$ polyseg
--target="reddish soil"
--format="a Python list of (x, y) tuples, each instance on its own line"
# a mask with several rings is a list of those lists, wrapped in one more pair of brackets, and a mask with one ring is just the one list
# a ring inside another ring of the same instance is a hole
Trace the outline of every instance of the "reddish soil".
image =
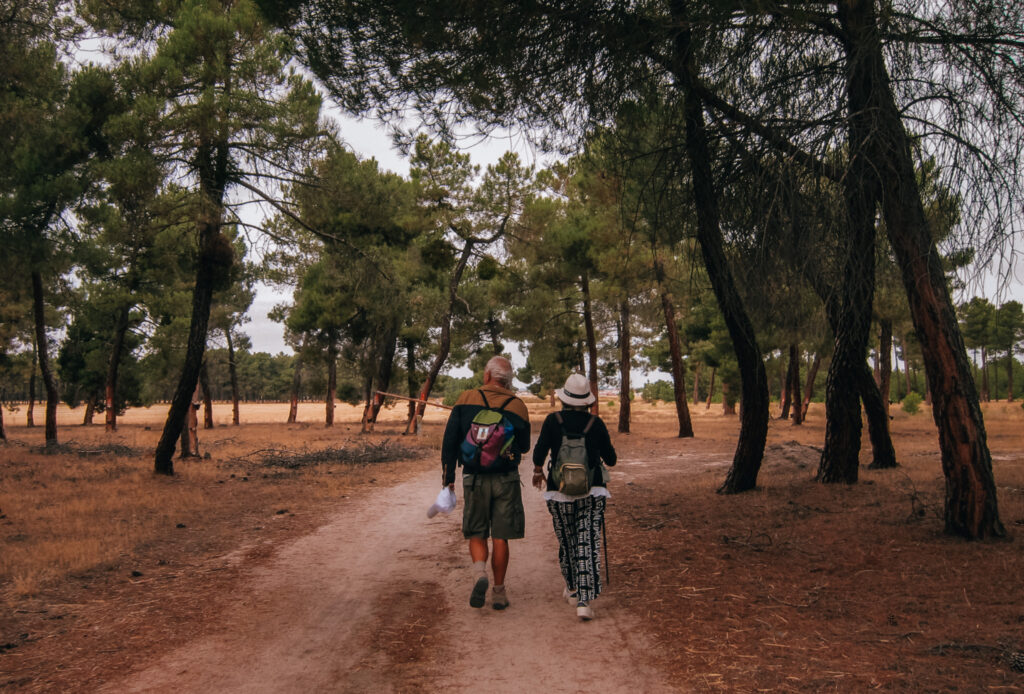
[[(609, 586), (595, 605), (597, 620), (581, 624), (561, 599), (554, 540), (539, 495), (527, 488), (528, 538), (512, 545), (508, 611), (473, 610), (466, 605), (468, 560), (458, 529), (458, 513), (428, 521), (422, 514), (437, 490), (436, 447), (444, 412), (428, 417), (423, 437), (401, 440), (398, 411), (371, 435), (357, 438), (352, 428), (280, 427), (255, 423), (203, 433), (226, 480), (217, 504), (199, 509), (187, 532), (156, 537), (124, 558), (83, 574), (55, 578), (29, 598), (7, 590), (7, 614), (0, 619), (0, 691), (552, 691), (975, 691), (1024, 689), (1024, 675), (1012, 669), (1013, 656), (1024, 649), (1023, 556), (1015, 534), (1024, 523), (1024, 412), (1016, 402), (987, 405), (986, 421), (1007, 540), (971, 544), (942, 534), (943, 483), (934, 428), (927, 410), (913, 416), (894, 410), (893, 431), (900, 469), (862, 472), (860, 484), (826, 487), (813, 482), (824, 426), (819, 408), (801, 428), (773, 420), (758, 490), (728, 497), (715, 493), (731, 460), (739, 422), (695, 408), (695, 439), (676, 439), (672, 407), (640, 406), (630, 435), (613, 436), (622, 461), (613, 471), (608, 517)], [(324, 470), (240, 479), (255, 470), (245, 454), (266, 447), (361, 445), (387, 438), (426, 449), (417, 460), (364, 467), (345, 485), (323, 494)], [(25, 534), (15, 518), (0, 521), (0, 543)], [(20, 447), (0, 447), (0, 476), (17, 463)], [(129, 421), (123, 429), (142, 445), (157, 434)], [(11, 438), (33, 444), (42, 431), (9, 427)], [(243, 410), (243, 422), (254, 422), (271, 408)], [(539, 423), (548, 406), (536, 403), (530, 410)], [(104, 441), (98, 426), (87, 435)]]

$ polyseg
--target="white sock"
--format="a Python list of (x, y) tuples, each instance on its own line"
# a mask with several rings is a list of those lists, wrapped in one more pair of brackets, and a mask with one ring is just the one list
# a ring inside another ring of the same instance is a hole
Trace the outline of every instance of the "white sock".
[(487, 573), (486, 568), (486, 561), (478, 561), (473, 563), (473, 569), (474, 575), (482, 576), (486, 577)]

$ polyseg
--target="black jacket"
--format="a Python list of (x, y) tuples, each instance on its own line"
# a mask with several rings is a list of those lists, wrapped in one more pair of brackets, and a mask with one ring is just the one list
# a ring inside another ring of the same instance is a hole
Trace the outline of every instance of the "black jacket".
[[(617, 459), (617, 454), (611, 442), (608, 430), (601, 417), (595, 417), (594, 423), (586, 434), (585, 443), (589, 463), (593, 471), (598, 471), (600, 461), (609, 466), (615, 466)], [(561, 444), (563, 433), (555, 413), (551, 413), (543, 422), (538, 440), (533, 451), (533, 461), (535, 466), (544, 465), (546, 459), (556, 460)], [(561, 413), (565, 430), (570, 435), (581, 434), (591, 416), (589, 412), (574, 410), (563, 410)], [(552, 483), (549, 464), (546, 474), (548, 491), (557, 491), (557, 487)], [(603, 486), (598, 472), (597, 477), (591, 480), (593, 486)]]
[(448, 485), (455, 481), (460, 446), (465, 438), (474, 417), (485, 405), (485, 401), (492, 409), (496, 409), (508, 400), (502, 409), (515, 429), (515, 441), (511, 449), (512, 457), (507, 465), (493, 471), (497, 473), (517, 469), (522, 455), (530, 449), (530, 427), (528, 411), (524, 403), (509, 390), (492, 383), (479, 388), (465, 391), (459, 397), (448, 420), (443, 438), (441, 451), (443, 484)]

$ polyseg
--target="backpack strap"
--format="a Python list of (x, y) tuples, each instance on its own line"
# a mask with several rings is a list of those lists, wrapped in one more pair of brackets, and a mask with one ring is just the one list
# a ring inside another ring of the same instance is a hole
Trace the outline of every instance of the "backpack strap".
[(516, 395), (509, 396), (502, 404), (495, 408), (490, 405), (484, 393), (483, 389), (477, 389), (483, 399), (485, 408), (489, 409), (493, 409), (498, 411), (505, 412), (505, 407), (511, 402), (515, 399)]
[[(596, 419), (595, 415), (591, 414), (587, 423), (581, 433), (581, 437), (585, 437), (593, 425)], [(555, 416), (558, 422), (564, 436), (568, 436), (570, 434), (565, 430), (564, 421), (561, 415), (561, 412), (554, 412)]]

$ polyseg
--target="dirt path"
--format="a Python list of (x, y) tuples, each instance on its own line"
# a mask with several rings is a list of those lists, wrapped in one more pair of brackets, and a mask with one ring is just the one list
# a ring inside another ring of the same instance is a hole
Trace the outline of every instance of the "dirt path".
[(561, 583), (550, 522), (540, 493), (526, 488), (527, 538), (514, 543), (507, 585), (512, 606), (502, 612), (468, 607), (469, 561), (460, 530), (461, 506), (450, 516), (424, 517), (437, 487), (436, 471), (355, 500), (313, 533), (283, 548), (273, 560), (250, 573), (219, 620), (220, 630), (194, 640), (123, 681), (113, 682), (103, 692), (343, 692), (464, 691), (569, 693), (586, 691), (655, 693), (678, 691), (648, 664), (649, 644), (641, 637), (634, 617), (617, 601), (614, 585), (594, 604), (598, 619), (582, 624), (561, 598)]

